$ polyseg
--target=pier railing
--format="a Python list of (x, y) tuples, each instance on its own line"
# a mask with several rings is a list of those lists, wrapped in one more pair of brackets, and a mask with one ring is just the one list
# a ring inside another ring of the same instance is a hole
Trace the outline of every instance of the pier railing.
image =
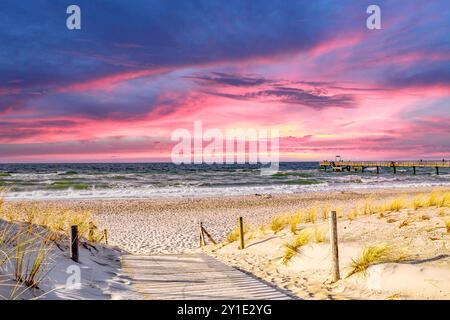
[(364, 173), (365, 168), (375, 167), (378, 175), (381, 167), (388, 167), (393, 169), (394, 175), (398, 167), (408, 167), (413, 169), (413, 174), (416, 174), (416, 168), (420, 167), (431, 168), (435, 168), (437, 176), (439, 173), (439, 168), (450, 168), (450, 161), (385, 161), (321, 161), (319, 166), (326, 171), (329, 166), (333, 171), (350, 171), (354, 170), (356, 171), (360, 170)]
[(394, 167), (392, 166), (399, 167), (428, 167), (437, 168), (435, 167), (444, 168), (450, 168), (450, 161), (321, 161), (320, 164), (321, 167), (327, 166), (342, 167), (350, 166), (351, 167)]

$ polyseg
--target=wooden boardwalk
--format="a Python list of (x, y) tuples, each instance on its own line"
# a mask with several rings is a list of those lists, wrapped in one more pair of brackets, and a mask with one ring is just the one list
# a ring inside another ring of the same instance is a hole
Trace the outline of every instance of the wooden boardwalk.
[(134, 287), (145, 299), (168, 300), (212, 300), (229, 299), (236, 300), (240, 299), (261, 300), (283, 300), (292, 299), (292, 297), (278, 289), (267, 284), (251, 276), (221, 262), (209, 256), (201, 254), (179, 254), (175, 255), (159, 255), (143, 256), (125, 255), (122, 260), (122, 268), (131, 278)]

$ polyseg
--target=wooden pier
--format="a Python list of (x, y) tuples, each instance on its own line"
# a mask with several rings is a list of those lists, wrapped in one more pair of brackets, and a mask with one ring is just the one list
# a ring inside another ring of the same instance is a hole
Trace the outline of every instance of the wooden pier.
[(363, 172), (367, 168), (375, 168), (378, 175), (380, 172), (380, 168), (386, 167), (388, 168), (392, 168), (393, 173), (396, 174), (397, 172), (397, 168), (413, 168), (413, 174), (416, 174), (416, 168), (433, 168), (436, 170), (436, 174), (439, 175), (439, 168), (450, 168), (450, 161), (382, 161), (346, 161), (340, 160), (338, 161), (320, 161), (320, 168), (326, 171), (329, 167), (333, 171), (359, 171)]

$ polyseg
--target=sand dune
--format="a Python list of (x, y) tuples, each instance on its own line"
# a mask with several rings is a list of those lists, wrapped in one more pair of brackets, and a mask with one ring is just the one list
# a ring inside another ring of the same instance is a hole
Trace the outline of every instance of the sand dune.
[[(338, 226), (341, 274), (343, 279), (333, 284), (329, 282), (331, 261), (329, 244), (327, 238), (317, 244), (314, 238), (306, 245), (300, 248), (295, 256), (285, 265), (281, 261), (284, 251), (284, 245), (296, 237), (289, 230), (285, 229), (277, 233), (268, 230), (265, 235), (246, 240), (246, 250), (238, 250), (237, 243), (228, 244), (220, 248), (209, 247), (208, 251), (221, 260), (252, 273), (283, 288), (287, 289), (304, 298), (321, 299), (450, 299), (450, 233), (446, 230), (445, 221), (450, 218), (450, 208), (429, 207), (417, 209), (402, 209), (397, 212), (387, 212), (383, 214), (370, 214), (350, 220), (344, 216), (339, 219)], [(349, 276), (352, 263), (360, 257), (365, 248), (386, 245), (392, 253), (392, 261), (376, 261), (367, 268), (366, 272), (360, 272)], [(325, 238), (328, 232), (327, 222), (319, 221), (315, 223), (300, 223), (297, 230), (325, 230)], [(406, 226), (404, 221), (410, 221)]]

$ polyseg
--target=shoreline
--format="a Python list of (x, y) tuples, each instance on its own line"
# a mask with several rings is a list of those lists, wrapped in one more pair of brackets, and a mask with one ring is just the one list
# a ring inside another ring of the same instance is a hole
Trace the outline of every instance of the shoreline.
[(91, 196), (71, 198), (17, 198), (5, 197), (5, 200), (11, 202), (53, 202), (94, 201), (146, 201), (165, 202), (191, 200), (209, 200), (232, 199), (245, 199), (259, 196), (263, 199), (265, 195), (274, 198), (292, 198), (307, 197), (316, 195), (331, 194), (343, 194), (388, 193), (394, 190), (399, 193), (403, 192), (407, 193), (416, 192), (418, 193), (441, 189), (444, 190), (450, 189), (450, 184), (427, 184), (422, 186), (415, 185), (413, 186), (408, 185), (404, 186), (381, 186), (377, 187), (373, 186), (362, 187), (344, 187), (346, 188), (337, 187), (332, 190), (321, 189), (317, 190), (305, 190), (301, 192), (286, 193), (284, 189), (279, 192), (253, 193), (238, 195), (225, 194), (220, 196), (207, 194), (191, 195), (185, 195), (163, 196), (157, 195), (145, 197), (99, 197)]
[(217, 198), (217, 194), (221, 194), (220, 198), (229, 197), (252, 196), (256, 194), (262, 194), (276, 196), (290, 195), (294, 196), (306, 194), (337, 192), (375, 192), (386, 189), (402, 189), (406, 190), (410, 189), (433, 188), (450, 188), (450, 182), (444, 181), (409, 182), (387, 183), (382, 181), (377, 184), (361, 182), (335, 183), (299, 184), (273, 184), (263, 185), (257, 184), (248, 186), (244, 185), (211, 186), (207, 187), (203, 186), (182, 188), (173, 187), (157, 188), (152, 189), (148, 186), (140, 188), (113, 188), (101, 189), (92, 188), (79, 190), (75, 189), (47, 190), (43, 189), (26, 191), (10, 191), (5, 200), (11, 201), (102, 201), (127, 200), (131, 201), (148, 200), (163, 201), (194, 198), (194, 199)]

